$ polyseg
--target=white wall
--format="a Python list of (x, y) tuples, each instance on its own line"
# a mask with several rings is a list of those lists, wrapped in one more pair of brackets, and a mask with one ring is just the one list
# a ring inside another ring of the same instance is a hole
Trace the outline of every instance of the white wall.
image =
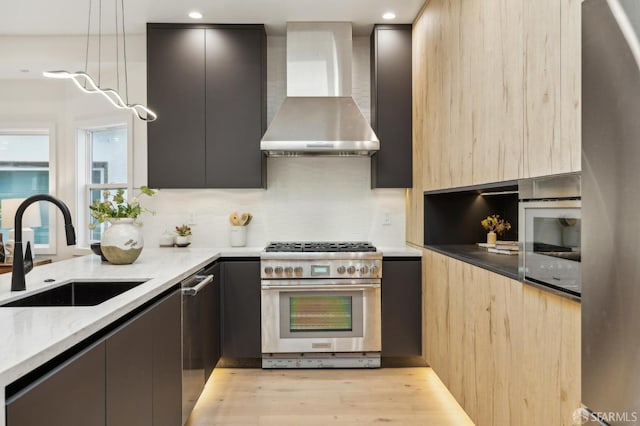
[[(144, 205), (156, 211), (154, 216), (144, 216), (146, 245), (156, 245), (162, 232), (186, 221), (190, 212), (197, 216), (192, 245), (202, 247), (227, 245), (229, 228), (228, 216), (232, 211), (251, 212), (255, 217), (248, 230), (248, 245), (261, 246), (272, 240), (368, 240), (382, 246), (405, 245), (405, 191), (400, 189), (370, 190), (370, 160), (361, 158), (277, 158), (268, 160), (268, 190), (161, 190), (151, 199), (143, 199)], [(9, 64), (16, 68), (23, 61), (32, 68), (32, 77), (0, 81), (0, 123), (36, 120), (53, 120), (57, 126), (57, 156), (56, 193), (75, 210), (75, 126), (78, 121), (112, 120), (122, 116), (122, 112), (116, 111), (101, 97), (81, 93), (69, 82), (40, 79), (37, 74), (47, 66), (47, 58), (62, 55), (67, 61), (77, 64), (82, 62), (84, 50), (80, 49), (82, 37), (0, 37), (1, 70)], [(280, 36), (268, 37), (268, 119), (269, 123), (285, 96), (285, 38)], [(366, 117), (370, 116), (368, 37), (355, 37), (354, 42), (353, 95)], [(129, 94), (131, 102), (143, 102), (146, 98), (146, 70), (143, 36), (134, 36), (129, 48)], [(133, 173), (135, 186), (146, 184), (146, 124), (134, 119)], [(69, 257), (73, 251), (58, 241), (58, 255)], [(391, 225), (381, 225), (387, 212), (391, 218)], [(64, 64), (56, 62), (56, 68), (65, 68)]]

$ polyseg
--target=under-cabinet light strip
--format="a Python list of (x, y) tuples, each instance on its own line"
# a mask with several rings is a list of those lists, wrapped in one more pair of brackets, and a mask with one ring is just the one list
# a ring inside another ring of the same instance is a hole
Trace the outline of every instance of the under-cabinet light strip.
[(478, 195), (484, 196), (503, 195), (518, 194), (518, 191), (516, 190), (512, 190), (508, 191), (504, 191), (488, 192), (482, 192)]

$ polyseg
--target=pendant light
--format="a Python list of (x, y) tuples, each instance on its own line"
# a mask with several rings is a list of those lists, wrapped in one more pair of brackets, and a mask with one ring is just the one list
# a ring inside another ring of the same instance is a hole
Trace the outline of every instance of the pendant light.
[[(89, 6), (85, 60), (85, 67), (84, 71), (77, 71), (73, 72), (61, 70), (51, 71), (44, 71), (43, 75), (48, 78), (67, 79), (71, 79), (80, 90), (86, 93), (93, 94), (97, 93), (102, 95), (109, 100), (112, 105), (119, 109), (127, 109), (132, 111), (140, 120), (150, 122), (154, 121), (157, 117), (155, 113), (145, 106), (140, 104), (130, 104), (128, 97), (127, 61), (126, 54), (126, 40), (124, 18), (124, 0), (120, 0), (120, 8), (118, 8), (118, 0), (114, 0), (115, 16), (116, 68), (117, 90), (109, 88), (101, 88), (101, 59), (102, 31), (102, 0), (98, 0), (98, 79), (97, 83), (88, 73), (88, 63), (91, 28), (91, 12), (93, 0), (89, 0)], [(124, 97), (120, 95), (120, 59), (118, 34), (119, 30), (118, 25), (118, 19), (119, 13), (121, 17), (124, 72), (124, 85), (125, 93)]]

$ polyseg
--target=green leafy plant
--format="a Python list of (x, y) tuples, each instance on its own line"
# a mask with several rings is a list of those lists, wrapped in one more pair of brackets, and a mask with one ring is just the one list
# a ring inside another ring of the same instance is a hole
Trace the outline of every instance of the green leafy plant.
[(192, 235), (192, 233), (191, 229), (188, 225), (184, 224), (183, 225), (175, 227), (175, 231), (179, 236), (183, 236), (183, 237)]
[[(152, 211), (148, 210), (141, 206), (138, 197), (132, 197), (130, 201), (125, 200), (124, 195), (124, 189), (118, 189), (112, 197), (110, 190), (104, 190), (102, 194), (105, 201), (95, 200), (89, 207), (91, 211), (91, 216), (96, 219), (98, 223), (102, 223), (111, 219), (126, 218), (136, 219), (140, 214), (148, 212), (153, 213)], [(140, 189), (142, 194), (149, 196), (153, 196), (155, 191), (143, 185)], [(96, 225), (93, 223), (89, 225), (89, 229), (95, 229)]]
[(499, 235), (502, 235), (506, 231), (511, 230), (511, 225), (507, 220), (501, 219), (499, 215), (490, 215), (481, 221), (481, 224), (484, 229), (489, 232), (494, 232)]

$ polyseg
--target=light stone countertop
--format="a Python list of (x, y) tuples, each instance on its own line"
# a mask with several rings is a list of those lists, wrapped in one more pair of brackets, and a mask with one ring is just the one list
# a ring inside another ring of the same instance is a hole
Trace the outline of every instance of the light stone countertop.
[[(220, 257), (259, 257), (263, 247), (221, 248), (150, 248), (146, 247), (136, 262), (130, 265), (113, 265), (101, 262), (98, 256), (92, 255), (78, 257), (34, 268), (26, 277), (26, 292), (10, 292), (11, 273), (0, 275), (0, 304), (46, 289), (59, 286), (70, 280), (128, 280), (147, 279), (148, 281), (99, 305), (86, 307), (30, 307), (0, 308), (0, 401), (4, 401), (4, 390), (7, 385), (97, 332)], [(419, 250), (407, 246), (403, 247), (378, 247), (385, 257), (421, 257)], [(5, 414), (0, 409), (0, 426), (5, 424)], [(44, 283), (44, 279), (54, 279), (55, 282)]]
[[(149, 279), (144, 283), (97, 306), (83, 307), (40, 307), (34, 308), (0, 307), (0, 400), (4, 400), (4, 389), (8, 384), (107, 326), (134, 309), (155, 297), (219, 257), (257, 257), (263, 248), (244, 248), (145, 248), (137, 261), (130, 265), (113, 265), (101, 262), (98, 256), (88, 255), (37, 267), (26, 275), (26, 292), (10, 292), (11, 273), (0, 275), (0, 302), (5, 302), (25, 296), (43, 289), (58, 286), (69, 280), (80, 279), (114, 280)], [(4, 425), (4, 416), (0, 411), (0, 426)], [(44, 279), (56, 279), (51, 283), (45, 283)]]
[(383, 253), (383, 257), (422, 257), (422, 251), (418, 249), (407, 246), (392, 247), (382, 246), (377, 246), (377, 250)]

